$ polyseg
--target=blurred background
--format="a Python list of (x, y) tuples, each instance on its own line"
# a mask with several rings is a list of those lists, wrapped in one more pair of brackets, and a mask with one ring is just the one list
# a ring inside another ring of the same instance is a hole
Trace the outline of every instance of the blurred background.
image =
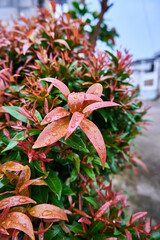
[[(138, 176), (135, 177), (129, 170), (122, 176), (117, 176), (113, 181), (116, 187), (122, 188), (128, 192), (133, 210), (138, 211), (148, 211), (153, 220), (153, 224), (160, 222), (160, 186), (159, 188), (160, 179), (160, 102), (159, 98), (160, 94), (160, 29), (159, 25), (160, 21), (160, 0), (136, 0), (132, 1), (124, 0), (78, 0), (72, 5), (73, 0), (57, 0), (57, 14), (61, 14), (64, 11), (70, 11), (73, 17), (81, 18), (89, 23), (87, 31), (90, 36), (91, 41), (95, 42), (98, 49), (111, 51), (115, 53), (116, 49), (123, 50), (125, 47), (133, 56), (133, 66), (134, 72), (130, 81), (135, 85), (139, 85), (140, 91), (139, 97), (143, 100), (145, 107), (152, 106), (145, 118), (151, 120), (152, 124), (143, 130), (143, 135), (137, 137), (135, 145), (137, 153), (137, 156), (141, 156), (148, 169), (148, 173), (139, 167), (138, 170)], [(6, 20), (10, 22), (12, 17), (16, 19), (21, 15), (27, 17), (37, 14), (37, 7), (47, 8), (49, 0), (0, 0), (0, 20), (6, 22)], [(100, 26), (99, 32), (95, 34), (98, 23)], [(104, 8), (103, 3), (108, 7)]]

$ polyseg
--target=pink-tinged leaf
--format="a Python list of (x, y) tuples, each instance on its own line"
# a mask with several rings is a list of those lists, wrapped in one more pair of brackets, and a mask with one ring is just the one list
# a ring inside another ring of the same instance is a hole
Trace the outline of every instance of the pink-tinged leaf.
[(39, 178), (35, 179), (34, 179), (26, 181), (19, 189), (19, 192), (23, 191), (24, 189), (31, 185), (47, 185), (44, 180), (43, 180)]
[(61, 228), (64, 232), (68, 234), (69, 233), (71, 233), (70, 230), (64, 223), (60, 222), (59, 224)]
[(100, 158), (102, 165), (103, 170), (105, 165), (106, 160), (107, 152), (106, 154), (106, 149), (103, 137), (100, 131), (96, 125), (91, 121), (87, 119), (83, 119), (81, 123), (80, 122), (80, 127), (84, 132), (87, 136), (95, 148)]
[(112, 75), (108, 75), (103, 77), (102, 77), (96, 82), (101, 82), (106, 80), (109, 79), (114, 78), (114, 76)]
[(78, 221), (78, 222), (88, 224), (86, 225), (91, 225), (91, 221), (87, 218), (85, 217), (81, 217)]
[(41, 134), (40, 134), (33, 147), (34, 148), (38, 148), (51, 145), (52, 144), (56, 142), (60, 139), (66, 135), (69, 124), (69, 118), (67, 117), (68, 118), (63, 118), (53, 122), (46, 127), (44, 129)]
[(21, 232), (19, 230), (15, 229), (13, 232), (12, 236), (12, 240), (18, 240), (18, 234)]
[(106, 213), (107, 209), (111, 206), (112, 202), (112, 201), (113, 200), (109, 201), (102, 205), (95, 214), (95, 218), (101, 218), (103, 215), (104, 214)]
[(63, 45), (70, 50), (71, 50), (68, 44), (65, 40), (61, 39), (58, 39), (54, 40), (54, 42), (59, 43)]
[(84, 118), (84, 114), (79, 112), (74, 112), (70, 121), (67, 132), (65, 139), (66, 140), (75, 130), (79, 125), (83, 119)]
[(26, 166), (24, 166), (21, 164), (17, 162), (11, 161), (9, 162), (5, 162), (7, 163), (3, 164), (3, 169), (2, 170), (17, 171), (25, 170), (26, 168)]
[(68, 95), (70, 94), (70, 92), (67, 86), (61, 81), (54, 78), (41, 78), (43, 79), (39, 79), (45, 81), (50, 82), (57, 88), (59, 89), (66, 99), (67, 97), (68, 99)]
[(67, 215), (66, 214), (64, 210), (65, 209), (62, 209), (54, 205), (48, 204), (41, 204), (37, 205), (33, 207), (29, 210), (29, 214), (33, 216), (38, 218), (51, 219), (55, 219), (64, 220), (68, 221)]
[(47, 114), (41, 123), (41, 125), (47, 124), (54, 121), (70, 115), (70, 114), (65, 108), (61, 107), (56, 107), (56, 108), (52, 110), (52, 111)]
[(130, 232), (126, 229), (125, 228), (126, 240), (132, 240), (132, 237)]
[(103, 107), (108, 107), (121, 106), (118, 104), (110, 101), (107, 101), (103, 102), (99, 102), (91, 104), (84, 108), (82, 112), (85, 113), (96, 110), (96, 109), (105, 108)]
[(128, 219), (127, 223), (127, 227), (128, 226), (132, 224), (139, 219), (145, 217), (143, 216), (147, 215), (147, 212), (139, 212), (134, 214)]
[[(19, 193), (19, 190), (22, 185), (27, 181), (29, 180), (31, 176), (31, 172), (30, 168), (26, 165), (26, 169), (22, 171), (19, 177), (18, 183), (17, 183), (16, 187), (15, 191), (16, 189), (16, 193)], [(29, 196), (29, 192), (27, 187), (26, 190), (25, 188), (22, 192), (21, 190), (21, 195)]]
[[(9, 235), (8, 231), (4, 228), (5, 227), (0, 226), (0, 234)], [(0, 239), (3, 240), (3, 239), (0, 235)]]
[(10, 208), (10, 206), (6, 206), (4, 210), (1, 212), (0, 217), (0, 222), (2, 222), (7, 216), (9, 212)]
[(68, 99), (68, 105), (69, 109), (72, 113), (77, 112), (78, 112), (82, 111), (83, 108), (84, 98), (85, 93), (81, 92), (77, 93), (73, 92), (74, 93), (69, 94)]
[(53, 224), (52, 222), (48, 227), (42, 230), (34, 231), (35, 234), (39, 235), (39, 234), (47, 232), (49, 229)]
[(75, 208), (73, 208), (74, 211), (79, 214), (87, 218), (93, 218), (87, 214), (83, 211)]
[(93, 94), (98, 96), (101, 97), (103, 90), (103, 88), (101, 84), (97, 83), (94, 84), (88, 88), (87, 92), (85, 93), (88, 94)]
[(23, 45), (23, 55), (25, 55), (26, 54), (28, 49), (29, 49), (32, 44), (33, 43), (27, 42)]
[(0, 201), (0, 210), (4, 209), (9, 206), (10, 207), (21, 205), (26, 204), (32, 203), (36, 204), (36, 202), (30, 198), (25, 196), (20, 196), (16, 195), (18, 196), (12, 196), (4, 199)]
[(44, 240), (44, 231), (43, 233), (44, 229), (43, 222), (40, 222), (39, 229), (38, 230), (43, 232), (39, 233), (39, 240)]
[(132, 161), (137, 164), (141, 166), (147, 173), (148, 171), (148, 169), (146, 165), (144, 164), (146, 163), (142, 163), (144, 162), (140, 159), (134, 156), (132, 156)]
[(32, 240), (35, 240), (33, 229), (32, 223), (30, 219), (26, 214), (19, 212), (10, 212), (5, 220), (6, 221), (3, 221), (0, 225), (6, 229), (16, 229), (22, 231), (28, 235)]
[(103, 102), (103, 101), (99, 96), (92, 94), (87, 94), (87, 92), (84, 96), (84, 100), (87, 101), (92, 101), (99, 102)]

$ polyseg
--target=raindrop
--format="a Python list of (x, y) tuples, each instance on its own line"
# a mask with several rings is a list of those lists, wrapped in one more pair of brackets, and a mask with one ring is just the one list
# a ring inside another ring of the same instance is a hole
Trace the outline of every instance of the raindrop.
[(9, 220), (6, 222), (7, 226), (8, 227), (11, 223), (13, 221)]
[(1, 224), (2, 224), (2, 225), (6, 223), (4, 220)]
[(71, 127), (74, 128), (75, 126), (75, 124), (72, 124)]
[(51, 120), (51, 118), (49, 117), (45, 120), (48, 122), (52, 121)]
[(47, 210), (43, 212), (42, 215), (43, 216), (53, 215), (52, 214), (52, 212)]
[(26, 228), (26, 224), (23, 224), (23, 227)]
[(22, 203), (25, 203), (26, 201), (26, 199), (22, 198), (21, 198), (18, 200)]
[(57, 116), (61, 116), (62, 114), (61, 113), (57, 113)]
[(33, 211), (32, 209), (29, 213), (32, 215), (36, 214), (35, 213), (34, 209)]
[(51, 135), (56, 136), (58, 134), (55, 132)]
[(94, 136), (95, 139), (98, 139), (96, 138), (98, 137)]
[(50, 143), (50, 139), (49, 139), (44, 143), (47, 145), (51, 144)]

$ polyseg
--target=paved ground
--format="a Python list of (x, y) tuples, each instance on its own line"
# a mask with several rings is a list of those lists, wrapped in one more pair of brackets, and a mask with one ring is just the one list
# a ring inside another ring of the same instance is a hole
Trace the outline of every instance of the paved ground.
[(130, 171), (126, 171), (122, 176), (117, 176), (115, 180), (114, 179), (115, 184), (128, 191), (129, 193), (129, 197), (133, 211), (148, 211), (149, 215), (153, 218), (153, 224), (160, 222), (160, 100), (151, 102), (147, 101), (143, 103), (146, 105), (150, 105), (153, 107), (149, 111), (145, 118), (153, 121), (152, 125), (148, 127), (148, 131), (143, 131), (143, 135), (137, 137), (136, 142), (136, 149), (139, 156), (141, 156), (144, 162), (147, 166), (150, 172), (146, 173), (140, 166), (138, 169), (138, 176), (136, 177), (132, 175)]

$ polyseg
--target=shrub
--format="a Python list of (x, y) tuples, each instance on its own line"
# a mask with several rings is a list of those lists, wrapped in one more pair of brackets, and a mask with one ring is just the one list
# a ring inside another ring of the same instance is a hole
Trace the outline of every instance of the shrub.
[(118, 192), (113, 190), (109, 177), (111, 173), (117, 173), (125, 168), (134, 168), (137, 163), (145, 166), (130, 150), (136, 135), (141, 132), (141, 128), (146, 122), (142, 119), (146, 111), (139, 111), (142, 103), (137, 100), (137, 89), (132, 89), (128, 79), (131, 73), (131, 57), (126, 51), (123, 55), (119, 50), (115, 56), (109, 52), (96, 52), (91, 44), (86, 40), (85, 36), (81, 31), (82, 21), (77, 19), (73, 20), (66, 12), (60, 18), (55, 18), (55, 4), (52, 3), (52, 9), (48, 10), (44, 9), (39, 10), (39, 15), (30, 19), (20, 18), (21, 22), (14, 21), (14, 25), (10, 28), (1, 25), (0, 52), (0, 80), (1, 90), (0, 94), (1, 129), (0, 133), (1, 139), (1, 159), (0, 170), (1, 174), (0, 195), (0, 239), (48, 239), (106, 239), (110, 240), (123, 239), (159, 239), (160, 235), (153, 231), (159, 229), (159, 224), (151, 229), (151, 222), (146, 217), (147, 212), (139, 212), (129, 216), (126, 212), (128, 205), (126, 197), (122, 191)]

